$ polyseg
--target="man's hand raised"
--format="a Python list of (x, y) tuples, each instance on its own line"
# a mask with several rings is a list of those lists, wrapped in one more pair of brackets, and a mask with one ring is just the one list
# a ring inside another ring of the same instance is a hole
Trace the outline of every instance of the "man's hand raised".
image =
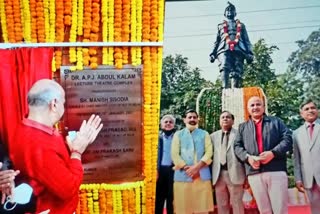
[(85, 150), (89, 144), (90, 144), (94, 141), (104, 125), (101, 122), (101, 118), (97, 115), (92, 114), (88, 121), (85, 120), (83, 121), (79, 131), (77, 133), (75, 139), (71, 141), (69, 136), (67, 136), (67, 143), (71, 152), (74, 151), (77, 153), (81, 155)]

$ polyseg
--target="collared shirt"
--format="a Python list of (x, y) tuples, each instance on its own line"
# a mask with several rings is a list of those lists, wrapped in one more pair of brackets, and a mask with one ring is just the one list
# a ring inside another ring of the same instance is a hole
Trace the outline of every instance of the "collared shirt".
[(169, 136), (168, 136), (163, 133), (162, 135), (163, 137), (163, 147), (162, 156), (161, 165), (164, 166), (170, 166), (172, 165), (171, 152), (171, 145), (173, 137), (173, 134), (172, 134)]
[(17, 126), (16, 132), (14, 138), (14, 143), (10, 148), (10, 156), (16, 168), (20, 170), (20, 174), (32, 187), (35, 195), (37, 199), (36, 212), (37, 213), (50, 209), (50, 213), (59, 213), (70, 214), (75, 212), (78, 202), (78, 193), (83, 177), (83, 168), (80, 160), (72, 158), (70, 158), (68, 147), (64, 140), (63, 136), (58, 133), (54, 128), (44, 125), (29, 119), (24, 119), (22, 123)]
[(59, 136), (59, 132), (55, 129), (53, 127), (47, 126), (43, 124), (41, 124), (35, 121), (31, 120), (27, 118), (24, 118), (22, 122), (24, 125), (38, 129), (47, 133), (51, 135), (54, 135)]
[(260, 121), (256, 122), (254, 122), (255, 126), (256, 135), (256, 139), (258, 148), (259, 154), (263, 152), (264, 151), (263, 144), (262, 126), (262, 118)]

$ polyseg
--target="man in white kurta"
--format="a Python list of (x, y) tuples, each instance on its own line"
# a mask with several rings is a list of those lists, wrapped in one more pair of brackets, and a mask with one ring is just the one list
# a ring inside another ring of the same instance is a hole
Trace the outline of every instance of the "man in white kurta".
[(212, 162), (212, 144), (208, 132), (198, 128), (198, 115), (196, 111), (192, 110), (188, 110), (185, 114), (184, 122), (187, 127), (175, 133), (172, 143), (172, 159), (174, 163), (174, 205), (176, 214), (202, 214), (209, 213), (209, 211), (213, 211), (213, 200), (211, 184), (211, 173), (208, 165)]

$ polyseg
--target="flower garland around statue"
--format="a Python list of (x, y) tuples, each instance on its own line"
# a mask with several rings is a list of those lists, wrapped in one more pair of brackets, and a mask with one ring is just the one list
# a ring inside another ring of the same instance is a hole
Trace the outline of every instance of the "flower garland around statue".
[(237, 19), (236, 22), (236, 35), (234, 40), (231, 40), (228, 32), (228, 22), (226, 21), (224, 21), (223, 26), (225, 38), (226, 41), (229, 46), (230, 51), (233, 51), (235, 47), (235, 45), (239, 42), (241, 34), (241, 24), (240, 20)]

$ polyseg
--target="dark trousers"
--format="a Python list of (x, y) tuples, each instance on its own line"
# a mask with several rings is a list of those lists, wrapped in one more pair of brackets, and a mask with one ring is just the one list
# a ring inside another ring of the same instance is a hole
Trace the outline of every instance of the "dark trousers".
[(163, 212), (164, 203), (166, 200), (166, 204), (167, 214), (173, 214), (173, 178), (174, 172), (172, 168), (172, 166), (160, 166), (159, 169), (158, 174), (159, 172), (156, 187), (156, 199), (155, 214), (162, 214)]

